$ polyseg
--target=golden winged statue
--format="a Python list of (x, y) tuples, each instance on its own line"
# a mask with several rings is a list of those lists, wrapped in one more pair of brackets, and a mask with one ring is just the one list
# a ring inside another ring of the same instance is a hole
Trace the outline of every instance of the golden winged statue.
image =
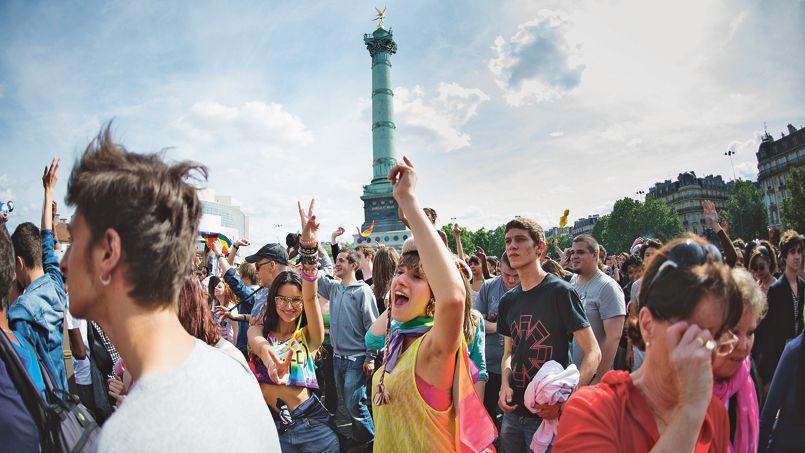
[(377, 16), (371, 21), (379, 21), (377, 28), (379, 28), (377, 29), (383, 28), (383, 21), (385, 18), (385, 14), (387, 7), (386, 9), (385, 5), (382, 11), (378, 8), (374, 7), (377, 13)]

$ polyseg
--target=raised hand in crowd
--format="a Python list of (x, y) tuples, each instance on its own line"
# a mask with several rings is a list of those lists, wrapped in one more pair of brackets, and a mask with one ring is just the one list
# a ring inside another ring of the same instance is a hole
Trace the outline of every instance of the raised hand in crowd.
[(62, 159), (54, 157), (50, 165), (45, 167), (42, 179), (44, 190), (44, 203), (41, 222), (41, 228), (44, 230), (52, 230), (53, 228), (55, 212), (55, 203), (53, 199), (53, 193), (57, 180), (57, 173)]
[(716, 210), (715, 206), (713, 202), (709, 200), (703, 200), (702, 202), (703, 216), (709, 228), (711, 228), (716, 233), (722, 229), (722, 227), (719, 221), (719, 216)]
[(337, 242), (337, 238), (344, 234), (346, 230), (343, 226), (340, 226), (334, 230), (331, 235), (331, 243), (333, 244)]

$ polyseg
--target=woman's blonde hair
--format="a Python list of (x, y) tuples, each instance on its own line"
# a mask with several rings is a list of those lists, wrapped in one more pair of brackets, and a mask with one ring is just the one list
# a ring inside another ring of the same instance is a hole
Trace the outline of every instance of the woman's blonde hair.
[(761, 289), (750, 273), (743, 268), (736, 267), (731, 269), (732, 276), (736, 283), (743, 303), (744, 310), (748, 310), (758, 324), (767, 313), (767, 303), (766, 296)]

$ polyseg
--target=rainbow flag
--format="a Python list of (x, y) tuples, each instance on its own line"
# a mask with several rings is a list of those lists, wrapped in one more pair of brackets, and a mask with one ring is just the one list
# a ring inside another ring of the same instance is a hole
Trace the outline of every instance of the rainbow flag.
[(369, 238), (371, 235), (375, 227), (375, 223), (374, 220), (373, 220), (370, 226), (366, 230), (362, 231), (358, 228), (357, 227), (360, 236), (364, 238)]
[(201, 231), (200, 234), (210, 248), (212, 248), (212, 244), (217, 241), (220, 243), (222, 251), (225, 255), (229, 254), (229, 250), (232, 245), (232, 240), (220, 233), (209, 232), (205, 232)]

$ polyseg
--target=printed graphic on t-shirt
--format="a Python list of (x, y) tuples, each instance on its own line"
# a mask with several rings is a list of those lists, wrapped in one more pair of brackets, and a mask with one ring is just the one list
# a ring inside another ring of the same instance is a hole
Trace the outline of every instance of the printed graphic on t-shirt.
[(553, 347), (547, 343), (551, 336), (549, 330), (541, 320), (537, 319), (533, 322), (534, 316), (530, 315), (522, 315), (512, 323), (511, 330), (513, 334), (513, 344), (514, 348), (518, 348), (520, 343), (524, 341), (524, 345), (526, 352), (526, 361), (513, 363), (513, 374), (512, 378), (517, 386), (526, 386), (536, 374), (543, 364), (552, 359)]

